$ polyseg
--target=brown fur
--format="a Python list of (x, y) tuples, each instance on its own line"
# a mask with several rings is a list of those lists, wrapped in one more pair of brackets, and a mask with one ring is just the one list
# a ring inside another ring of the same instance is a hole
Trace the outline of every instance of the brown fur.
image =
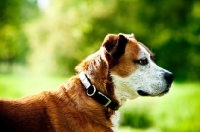
[(114, 68), (112, 68), (111, 72), (123, 77), (127, 77), (128, 76), (135, 71), (137, 66), (136, 67), (134, 63), (133, 63), (134, 61), (139, 59), (138, 56), (139, 48), (137, 44), (138, 42), (135, 40), (129, 40), (128, 42), (125, 50), (126, 50), (125, 54), (123, 54), (119, 60), (118, 66), (117, 64)]
[[(14, 100), (2, 99), (0, 101), (0, 131), (9, 132), (81, 132), (85, 131), (92, 132), (112, 132), (113, 125), (111, 121), (111, 118), (115, 111), (104, 107), (100, 104), (90, 97), (86, 96), (86, 91), (79, 78), (77, 74), (66, 82), (54, 90), (40, 93), (40, 94), (29, 96)], [(119, 56), (119, 58), (113, 58), (112, 53), (115, 51), (119, 52), (116, 45), (115, 45), (119, 38), (118, 35), (108, 35), (104, 41), (102, 46), (99, 51), (91, 55), (87, 58), (79, 65), (75, 68), (79, 72), (84, 71), (84, 72), (90, 80), (92, 84), (96, 86), (97, 89), (112, 99), (112, 101), (118, 102), (114, 94), (114, 87), (110, 76), (110, 72), (113, 72), (122, 76), (127, 76), (131, 72), (135, 70), (132, 65), (128, 66), (133, 60), (137, 59), (138, 48), (136, 43), (136, 41), (129, 40), (125, 49), (125, 54)], [(112, 38), (112, 43), (110, 42), (110, 38)], [(124, 52), (120, 51), (122, 53)]]

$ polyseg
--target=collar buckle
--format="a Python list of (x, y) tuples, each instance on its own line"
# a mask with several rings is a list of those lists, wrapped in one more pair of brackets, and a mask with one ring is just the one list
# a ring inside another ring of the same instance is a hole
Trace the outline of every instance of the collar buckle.
[(105, 104), (101, 104), (105, 107), (107, 107), (112, 101), (106, 96), (100, 92), (98, 92), (99, 94), (100, 95), (104, 97), (106, 100), (107, 98), (107, 102)]

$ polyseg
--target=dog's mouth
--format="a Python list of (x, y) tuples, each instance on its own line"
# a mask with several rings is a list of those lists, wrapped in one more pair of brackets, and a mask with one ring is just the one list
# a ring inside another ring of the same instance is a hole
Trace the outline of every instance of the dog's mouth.
[(162, 92), (158, 94), (151, 94), (147, 92), (142, 90), (138, 90), (137, 93), (141, 96), (161, 96), (165, 94), (170, 90), (168, 89), (167, 89)]
[(139, 90), (137, 91), (140, 96), (149, 96), (150, 94), (149, 93), (142, 90)]

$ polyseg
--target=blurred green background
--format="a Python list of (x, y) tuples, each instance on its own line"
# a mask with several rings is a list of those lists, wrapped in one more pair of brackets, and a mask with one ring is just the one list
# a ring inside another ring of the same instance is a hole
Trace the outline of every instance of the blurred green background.
[(104, 38), (107, 33), (134, 33), (137, 40), (145, 44), (155, 53), (156, 63), (160, 66), (172, 71), (175, 75), (175, 82), (168, 94), (160, 98), (139, 98), (133, 101), (128, 101), (125, 106), (120, 109), (122, 113), (119, 130), (121, 132), (130, 132), (134, 130), (140, 132), (164, 132), (162, 131), (171, 132), (195, 132), (200, 131), (200, 92), (199, 88), (200, 72), (200, 0), (192, 0), (188, 1), (184, 0), (84, 0), (86, 1), (74, 0), (0, 0), (0, 97), (12, 98), (16, 98), (46, 90), (52, 89), (66, 80), (75, 73), (74, 67), (83, 59), (88, 55), (98, 50)]

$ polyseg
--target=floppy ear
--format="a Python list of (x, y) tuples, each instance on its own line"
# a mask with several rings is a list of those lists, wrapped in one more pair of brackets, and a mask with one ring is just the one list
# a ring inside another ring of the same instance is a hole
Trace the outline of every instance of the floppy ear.
[(124, 54), (125, 50), (126, 44), (128, 41), (128, 39), (122, 34), (114, 35), (116, 34), (108, 34), (105, 38), (103, 44), (101, 45), (105, 48), (107, 55), (107, 59), (110, 60), (110, 59), (113, 60), (113, 59), (117, 60)]

